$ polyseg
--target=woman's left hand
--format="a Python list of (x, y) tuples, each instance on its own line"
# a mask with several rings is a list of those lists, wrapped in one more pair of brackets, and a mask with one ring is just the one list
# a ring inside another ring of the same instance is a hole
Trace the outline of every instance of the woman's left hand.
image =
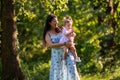
[(72, 42), (66, 42), (66, 45), (65, 46), (69, 48), (72, 44)]

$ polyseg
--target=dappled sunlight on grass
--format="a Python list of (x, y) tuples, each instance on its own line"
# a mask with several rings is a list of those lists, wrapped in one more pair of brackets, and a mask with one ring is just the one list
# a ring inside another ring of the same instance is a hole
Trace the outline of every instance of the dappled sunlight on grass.
[(99, 74), (101, 73), (97, 74), (97, 73), (93, 75), (89, 74), (86, 74), (81, 76), (81, 80), (120, 80), (120, 68), (118, 68), (113, 71), (115, 72), (109, 72), (111, 71), (106, 72)]

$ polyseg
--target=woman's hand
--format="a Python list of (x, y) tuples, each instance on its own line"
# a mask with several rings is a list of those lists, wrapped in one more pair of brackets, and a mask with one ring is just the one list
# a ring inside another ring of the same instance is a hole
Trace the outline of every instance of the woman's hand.
[(72, 44), (71, 42), (67, 42), (66, 41), (65, 46), (69, 48)]

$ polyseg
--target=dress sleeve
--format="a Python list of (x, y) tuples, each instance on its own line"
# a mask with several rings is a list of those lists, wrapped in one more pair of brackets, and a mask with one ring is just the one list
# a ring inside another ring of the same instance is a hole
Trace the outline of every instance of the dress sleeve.
[(64, 36), (67, 32), (65, 28), (64, 29), (63, 27), (62, 33)]

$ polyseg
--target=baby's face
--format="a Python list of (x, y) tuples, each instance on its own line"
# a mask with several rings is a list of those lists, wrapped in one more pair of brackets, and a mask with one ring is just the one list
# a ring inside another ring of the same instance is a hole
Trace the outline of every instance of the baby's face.
[(73, 27), (72, 26), (72, 22), (71, 21), (67, 23), (66, 22), (66, 26), (69, 28)]

